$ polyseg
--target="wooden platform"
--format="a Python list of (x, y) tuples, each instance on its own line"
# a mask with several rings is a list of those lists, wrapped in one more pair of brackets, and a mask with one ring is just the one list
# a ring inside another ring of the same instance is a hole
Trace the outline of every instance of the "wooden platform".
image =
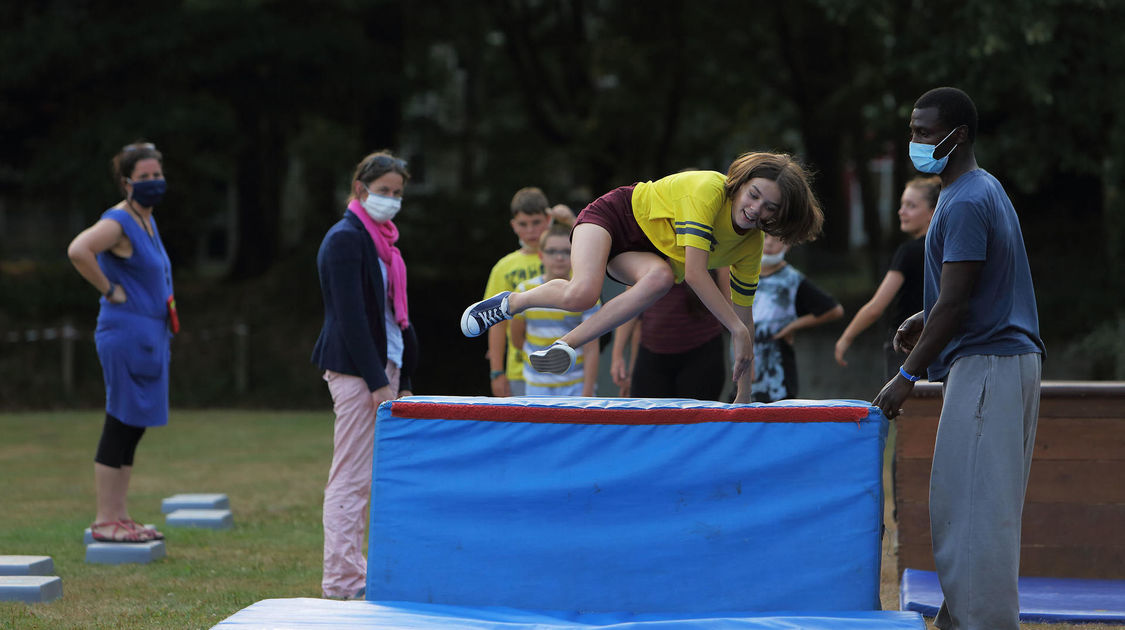
[[(1048, 381), (1043, 383), (1035, 450), (1024, 510), (1021, 555), (1021, 576), (1125, 579), (1125, 382), (1084, 382)], [(928, 513), (929, 472), (941, 403), (940, 383), (919, 382), (904, 408), (904, 415), (896, 423), (895, 463), (897, 468), (894, 486), (898, 523), (898, 564), (900, 572), (906, 568), (933, 570)]]

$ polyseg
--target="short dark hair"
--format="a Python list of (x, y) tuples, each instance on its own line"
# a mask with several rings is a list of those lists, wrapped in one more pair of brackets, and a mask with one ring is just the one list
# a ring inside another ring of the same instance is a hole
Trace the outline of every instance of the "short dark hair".
[(976, 107), (971, 98), (962, 90), (952, 87), (940, 87), (929, 90), (920, 97), (914, 105), (915, 109), (937, 107), (939, 120), (946, 123), (952, 130), (964, 124), (968, 129), (968, 141), (974, 144), (977, 133), (978, 123), (978, 115)]
[(548, 199), (541, 189), (537, 187), (525, 187), (517, 191), (512, 198), (510, 206), (512, 218), (521, 213), (531, 215), (547, 213), (549, 205)]
[(775, 236), (785, 243), (791, 245), (815, 239), (821, 232), (823, 221), (823, 212), (810, 186), (811, 172), (794, 157), (786, 154), (758, 152), (741, 154), (729, 167), (724, 187), (727, 199), (733, 199), (744, 184), (754, 178), (768, 179), (777, 182), (781, 195), (780, 206), (776, 215), (762, 225), (762, 232)]
[(111, 160), (111, 168), (114, 180), (121, 192), (125, 190), (123, 179), (130, 179), (137, 162), (146, 159), (155, 159), (162, 165), (162, 153), (156, 149), (154, 144), (143, 139), (139, 139), (122, 148)]

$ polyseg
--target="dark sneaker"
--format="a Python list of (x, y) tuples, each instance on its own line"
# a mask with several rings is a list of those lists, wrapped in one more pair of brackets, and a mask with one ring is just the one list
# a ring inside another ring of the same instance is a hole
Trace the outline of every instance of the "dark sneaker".
[(490, 327), (502, 321), (512, 319), (508, 307), (508, 301), (509, 291), (504, 291), (472, 305), (465, 310), (461, 319), (461, 330), (466, 337), (475, 337), (480, 335)]
[(533, 368), (541, 373), (566, 374), (576, 363), (576, 352), (565, 342), (559, 340), (546, 349), (530, 353), (528, 357)]

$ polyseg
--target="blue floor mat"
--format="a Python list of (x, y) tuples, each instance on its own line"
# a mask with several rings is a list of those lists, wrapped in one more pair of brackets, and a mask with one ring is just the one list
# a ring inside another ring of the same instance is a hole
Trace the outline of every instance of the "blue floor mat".
[[(1024, 577), (1019, 579), (1020, 613), (1020, 622), (1042, 622), (1125, 623), (1125, 580), (1100, 580), (1065, 578)], [(927, 617), (933, 617), (937, 613), (943, 598), (936, 572), (907, 569), (903, 573), (900, 591), (900, 609), (918, 612)]]
[(366, 596), (370, 601), (406, 601), (543, 610), (674, 612), (709, 615), (717, 611), (854, 611), (878, 609), (883, 503), (882, 470), (887, 421), (877, 409), (862, 401), (786, 401), (770, 404), (733, 405), (684, 399), (409, 397), (380, 405), (375, 431)]
[(254, 628), (277, 630), (306, 630), (323, 629), (344, 630), (368, 628), (422, 630), (450, 628), (477, 630), (592, 630), (611, 627), (618, 630), (925, 630), (921, 616), (912, 612), (889, 611), (766, 613), (716, 613), (711, 615), (602, 613), (587, 614), (530, 611), (498, 607), (469, 607), (401, 602), (340, 601), (304, 598), (262, 600), (234, 614), (213, 627), (220, 630), (248, 630)]

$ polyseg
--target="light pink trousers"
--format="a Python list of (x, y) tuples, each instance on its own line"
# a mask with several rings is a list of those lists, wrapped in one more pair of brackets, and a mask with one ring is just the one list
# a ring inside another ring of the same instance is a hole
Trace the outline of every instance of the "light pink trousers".
[[(376, 409), (365, 381), (358, 377), (327, 371), (324, 375), (334, 402), (335, 422), (333, 459), (325, 492), (323, 511), (324, 547), (322, 590), (325, 597), (351, 598), (365, 585), (366, 559), (363, 552), (371, 483), (375, 415)], [(397, 396), (400, 380), (400, 369), (389, 361), (386, 370), (392, 392)]]

